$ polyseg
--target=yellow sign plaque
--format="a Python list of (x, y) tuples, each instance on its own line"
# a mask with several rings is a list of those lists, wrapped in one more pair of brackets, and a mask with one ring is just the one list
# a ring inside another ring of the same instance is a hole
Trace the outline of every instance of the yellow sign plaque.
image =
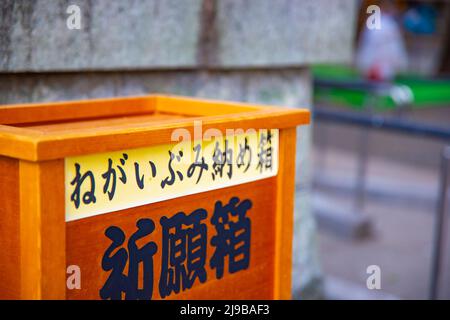
[(142, 205), (250, 182), (275, 176), (278, 171), (278, 147), (279, 140), (278, 129), (253, 131), (201, 140), (175, 142), (171, 144), (167, 144), (135, 149), (65, 158), (65, 201), (66, 221), (71, 221)]

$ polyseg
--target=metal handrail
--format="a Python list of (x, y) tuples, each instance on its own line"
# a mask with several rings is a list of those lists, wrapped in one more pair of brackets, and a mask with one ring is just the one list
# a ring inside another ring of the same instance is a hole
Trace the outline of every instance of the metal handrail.
[(338, 111), (322, 108), (315, 107), (313, 111), (313, 118), (318, 120), (337, 123), (346, 124), (380, 130), (392, 131), (405, 134), (424, 137), (446, 141), (450, 141), (450, 128), (431, 125), (421, 123), (402, 119), (391, 118), (378, 115), (369, 115), (365, 113)]

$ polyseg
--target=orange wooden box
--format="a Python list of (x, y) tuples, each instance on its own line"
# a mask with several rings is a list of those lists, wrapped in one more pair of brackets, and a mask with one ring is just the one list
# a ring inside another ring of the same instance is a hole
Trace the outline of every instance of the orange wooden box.
[[(310, 113), (304, 110), (153, 95), (149, 96), (66, 102), (0, 106), (0, 245), (2, 252), (0, 263), (0, 298), (7, 299), (144, 299), (289, 299), (291, 295), (291, 270), (296, 133), (295, 126), (309, 123)], [(204, 153), (210, 162), (200, 178), (201, 158), (181, 166), (182, 154), (170, 148), (175, 145), (172, 135), (176, 128), (193, 136), (192, 148), (200, 140), (200, 148), (211, 147), (214, 153)], [(210, 129), (225, 136), (220, 143), (207, 144), (204, 136), (194, 130), (200, 124), (204, 133)], [(240, 142), (234, 142), (228, 154), (225, 133), (232, 129), (244, 129)], [(247, 131), (256, 129), (255, 143), (246, 149)], [(224, 156), (220, 163), (215, 156)], [(245, 156), (250, 170), (246, 171)], [(82, 208), (84, 215), (77, 215)], [(75, 174), (78, 163), (79, 175)]]

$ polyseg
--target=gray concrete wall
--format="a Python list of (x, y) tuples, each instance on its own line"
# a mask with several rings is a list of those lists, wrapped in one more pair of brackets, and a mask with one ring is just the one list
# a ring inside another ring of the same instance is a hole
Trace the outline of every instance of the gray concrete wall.
[[(312, 63), (336, 61), (349, 61), (351, 54), (355, 8), (355, 0), (326, 1), (322, 0), (163, 0), (2, 0), (0, 15), (1, 40), (0, 45), (0, 72), (106, 70), (128, 69), (195, 68), (202, 66), (231, 68), (266, 67), (307, 65)], [(66, 10), (69, 4), (77, 4), (82, 9), (81, 30), (69, 30), (66, 26), (67, 17)]]
[[(143, 94), (156, 92), (285, 106), (311, 108), (311, 81), (307, 65), (322, 62), (350, 62), (356, 14), (356, 0), (254, 0), (127, 0), (1, 0), (0, 8), (0, 103), (51, 101)], [(299, 131), (297, 150), (297, 185), (295, 219), (293, 289), (296, 297), (317, 297), (320, 293), (320, 268), (316, 249), (315, 224), (310, 207), (310, 127), (301, 127)], [(66, 26), (66, 9), (69, 4), (78, 4), (82, 12), (82, 30), (69, 30)]]

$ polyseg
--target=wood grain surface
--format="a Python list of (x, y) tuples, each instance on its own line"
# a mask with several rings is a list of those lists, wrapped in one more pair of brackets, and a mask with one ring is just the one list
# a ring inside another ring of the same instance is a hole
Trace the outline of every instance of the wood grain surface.
[[(128, 237), (135, 231), (137, 220), (144, 218), (152, 219), (157, 227), (149, 238), (156, 243), (158, 250), (154, 256), (153, 299), (160, 298), (158, 287), (161, 270), (162, 234), (160, 220), (163, 216), (170, 217), (179, 212), (189, 213), (203, 207), (208, 213), (206, 220), (208, 244), (206, 264), (207, 280), (203, 284), (197, 279), (192, 288), (170, 295), (165, 299), (290, 299), (291, 282), (296, 126), (309, 123), (310, 115), (308, 110), (282, 108), (156, 95), (152, 96), (34, 104), (0, 106), (0, 244), (3, 250), (0, 262), (0, 299), (100, 299), (99, 291), (110, 274), (101, 267), (101, 260), (111, 241), (105, 235), (105, 230), (111, 226), (120, 227)], [(130, 149), (170, 143), (173, 130), (180, 128), (187, 129), (194, 138), (194, 121), (201, 121), (203, 130), (216, 129), (224, 133), (229, 129), (280, 129), (279, 170), (276, 177), (109, 213), (65, 223), (64, 157)], [(210, 221), (216, 201), (227, 203), (233, 197), (239, 197), (241, 201), (248, 199), (254, 204), (247, 214), (251, 221), (251, 245), (249, 268), (233, 273), (225, 272), (223, 278), (218, 279), (209, 264), (214, 248), (208, 243), (217, 231)], [(66, 267), (77, 264), (81, 269), (81, 290), (66, 288)]]
[(0, 260), (0, 299), (20, 299), (20, 233), (19, 226), (20, 213), (19, 184), (19, 161), (15, 159), (0, 157), (0, 246), (2, 249), (2, 256)]
[(248, 269), (231, 274), (226, 270), (222, 279), (216, 279), (215, 271), (209, 267), (209, 261), (213, 253), (213, 247), (208, 244), (206, 261), (207, 281), (201, 284), (197, 279), (192, 288), (170, 296), (165, 299), (274, 299), (274, 274), (276, 206), (276, 178), (271, 178), (255, 182), (143, 206), (74, 221), (67, 223), (66, 237), (67, 255), (67, 265), (74, 264), (80, 266), (82, 275), (81, 290), (67, 290), (67, 299), (100, 299), (99, 292), (110, 273), (102, 270), (101, 261), (105, 251), (112, 242), (105, 235), (105, 230), (111, 226), (120, 227), (128, 237), (136, 230), (136, 221), (142, 218), (149, 218), (153, 220), (156, 226), (155, 231), (147, 238), (153, 240), (157, 244), (158, 250), (154, 257), (154, 272), (153, 299), (160, 299), (158, 288), (161, 269), (162, 234), (159, 221), (162, 216), (170, 217), (181, 211), (190, 214), (194, 209), (203, 208), (207, 210), (208, 216), (204, 221), (207, 226), (208, 243), (216, 232), (214, 227), (210, 223), (216, 201), (221, 200), (225, 205), (232, 197), (237, 196), (241, 200), (250, 199), (254, 205), (246, 214), (251, 220), (251, 239), (250, 264)]

